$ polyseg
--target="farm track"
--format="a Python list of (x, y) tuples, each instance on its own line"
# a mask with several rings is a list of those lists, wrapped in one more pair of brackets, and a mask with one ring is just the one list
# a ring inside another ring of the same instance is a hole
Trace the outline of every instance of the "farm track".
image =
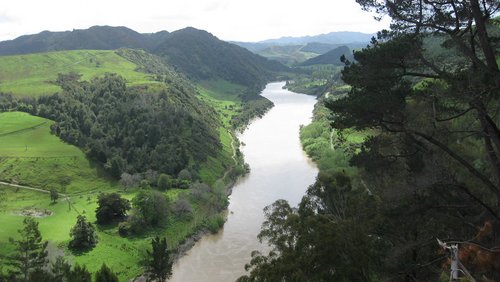
[(30, 127), (29, 127), (13, 131), (5, 133), (0, 134), (0, 137), (2, 137), (15, 134), (21, 133), (25, 131), (31, 130), (41, 126), (47, 124), (47, 121), (44, 122)]
[[(50, 191), (44, 189), (27, 186), (16, 184), (11, 183), (2, 181), (0, 181), (0, 185), (3, 185), (18, 188), (35, 191), (45, 193), (50, 193)], [(65, 194), (60, 193), (58, 194), (62, 196), (65, 198), (70, 198)]]

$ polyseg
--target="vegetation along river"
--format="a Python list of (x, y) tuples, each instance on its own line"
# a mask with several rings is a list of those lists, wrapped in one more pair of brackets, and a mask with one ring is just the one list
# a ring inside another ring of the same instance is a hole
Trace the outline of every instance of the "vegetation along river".
[(245, 160), (250, 166), (251, 172), (237, 182), (233, 189), (228, 210), (228, 217), (223, 229), (216, 234), (203, 237), (191, 250), (174, 265), (172, 278), (168, 281), (233, 281), (245, 273), (244, 266), (250, 260), (251, 252), (255, 250), (267, 251), (267, 244), (260, 244), (257, 238), (262, 223), (264, 219), (263, 208), (271, 204), (278, 199), (287, 199), (293, 206), (297, 205), (309, 185), (313, 183), (318, 172), (316, 167), (308, 158), (303, 151), (299, 140), (299, 127), (311, 121), (313, 108), (316, 101), (315, 97), (291, 92), (282, 88), (284, 83), (269, 83), (261, 95), (272, 101), (275, 105), (262, 119), (254, 120), (239, 138), (246, 145), (241, 147)]

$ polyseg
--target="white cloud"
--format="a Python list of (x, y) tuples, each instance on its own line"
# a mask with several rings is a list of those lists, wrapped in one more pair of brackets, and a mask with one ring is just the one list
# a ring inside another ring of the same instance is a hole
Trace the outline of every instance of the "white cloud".
[(374, 32), (388, 26), (387, 22), (376, 22), (370, 14), (361, 10), (354, 0), (251, 0), (210, 0), (206, 1), (196, 0), (144, 0), (140, 1), (122, 0), (88, 0), (84, 1), (66, 0), (3, 0), (0, 9), (0, 40), (12, 39), (23, 34), (37, 33), (43, 30), (59, 31), (86, 28), (95, 25), (127, 26), (140, 32), (154, 32), (162, 30), (172, 31), (189, 26), (204, 29), (225, 40), (254, 41), (285, 36), (293, 36), (312, 35), (334, 31), (351, 31)]

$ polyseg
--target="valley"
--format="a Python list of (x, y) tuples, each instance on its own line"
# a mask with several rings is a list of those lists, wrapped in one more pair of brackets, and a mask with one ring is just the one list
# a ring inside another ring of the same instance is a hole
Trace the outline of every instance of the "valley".
[[(279, 6), (269, 2), (255, 21), (256, 3), (191, 3), (185, 0), (182, 7), (176, 2), (129, 6), (126, 2), (89, 13), (99, 19), (101, 11), (112, 11), (101, 21), (80, 22), (66, 31), (44, 31), (34, 34), (20, 33), (24, 12), (0, 8), (0, 44), (0, 282), (228, 281), (500, 281), (499, 255), (500, 241), (500, 30), (499, 5), (494, 1), (346, 1), (324, 4), (330, 11), (292, 2)], [(210, 32), (189, 25), (201, 26), (233, 34), (233, 41), (222, 40)], [(66, 12), (52, 19), (72, 22), (70, 10), (59, 7)], [(282, 34), (319, 34), (281, 37), (276, 29), (296, 27)], [(354, 23), (367, 33), (340, 31)], [(249, 26), (237, 25), (250, 14), (253, 18)], [(373, 33), (376, 21), (383, 30)], [(96, 25), (108, 21), (118, 26)], [(45, 6), (32, 9), (51, 12)], [(360, 24), (361, 15), (371, 18)], [(19, 5), (9, 0), (7, 6)], [(254, 42), (237, 41), (254, 38)]]

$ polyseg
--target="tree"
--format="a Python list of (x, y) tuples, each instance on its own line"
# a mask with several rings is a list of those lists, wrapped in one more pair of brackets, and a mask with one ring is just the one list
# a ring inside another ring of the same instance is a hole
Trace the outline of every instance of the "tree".
[(141, 175), (139, 174), (134, 174), (122, 173), (120, 179), (120, 183), (126, 188), (137, 187), (140, 183), (142, 179)]
[(116, 274), (105, 264), (103, 264), (99, 270), (95, 273), (95, 282), (119, 282), (119, 280)]
[(172, 209), (175, 215), (180, 218), (185, 218), (190, 219), (192, 215), (193, 210), (191, 205), (186, 198), (178, 198), (176, 202), (173, 205)]
[(178, 179), (180, 180), (191, 181), (192, 179), (192, 175), (188, 169), (182, 169), (178, 174)]
[(165, 174), (162, 173), (158, 178), (157, 185), (158, 189), (162, 191), (164, 191), (172, 187), (172, 179), (169, 175)]
[(130, 202), (126, 199), (122, 198), (118, 193), (111, 193), (107, 194), (102, 192), (98, 197), (98, 206), (96, 209), (96, 217), (98, 224), (106, 224), (118, 220), (123, 220), (126, 216), (127, 211), (131, 209)]
[(42, 237), (38, 228), (38, 223), (32, 217), (28, 217), (23, 220), (23, 228), (18, 230), (19, 235), (19, 239), (8, 238), (10, 242), (15, 245), (15, 254), (9, 258), (8, 264), (13, 267), (15, 275), (21, 275), (23, 281), (30, 281), (30, 276), (32, 272), (42, 269), (47, 264), (47, 253), (46, 248), (49, 241), (42, 241)]
[(85, 250), (93, 248), (98, 242), (98, 238), (93, 225), (87, 221), (86, 216), (78, 215), (76, 224), (72, 228), (70, 232), (71, 240), (69, 243), (69, 247), (74, 249), (81, 250)]
[(50, 281), (57, 282), (91, 282), (92, 280), (91, 273), (87, 270), (85, 266), (81, 266), (77, 263), (73, 268), (69, 263), (65, 261), (63, 257), (57, 257), (55, 262), (52, 263), (51, 272), (51, 277)]
[(165, 223), (168, 218), (169, 204), (167, 199), (164, 194), (155, 190), (141, 190), (134, 198), (132, 201), (136, 215), (143, 219), (145, 223), (149, 226), (157, 226)]
[(55, 203), (59, 197), (59, 194), (55, 188), (52, 188), (50, 191), (50, 196), (52, 203)]
[[(499, 103), (500, 72), (496, 60), (499, 40), (491, 35), (498, 31), (492, 18), (500, 7), (498, 1), (418, 1), (407, 0), (399, 1), (357, 0), (363, 7), (390, 16), (393, 20), (390, 31), (382, 31), (369, 47), (355, 53), (355, 62), (347, 66), (342, 73), (343, 80), (352, 87), (348, 95), (328, 104), (334, 115), (333, 126), (338, 130), (349, 129), (374, 129), (379, 133), (367, 139), (360, 150), (351, 160), (351, 164), (361, 169), (361, 179), (380, 200), (377, 210), (383, 215), (373, 231), (388, 244), (384, 268), (396, 280), (428, 281), (438, 279), (441, 269), (436, 261), (436, 246), (429, 243), (429, 238), (459, 238), (464, 241), (472, 240), (475, 229), (490, 221), (493, 227), (488, 239), (480, 243), (485, 250), (496, 248), (500, 243), (500, 135), (498, 115)], [(500, 279), (498, 271), (491, 270), (472, 274), (478, 277), (482, 275), (493, 280)]]
[(150, 274), (154, 281), (164, 281), (170, 277), (172, 273), (172, 265), (173, 263), (170, 257), (170, 252), (167, 245), (166, 238), (164, 237), (160, 239), (157, 235), (151, 242), (152, 248), (151, 252), (148, 249), (147, 253), (149, 257), (147, 268)]

